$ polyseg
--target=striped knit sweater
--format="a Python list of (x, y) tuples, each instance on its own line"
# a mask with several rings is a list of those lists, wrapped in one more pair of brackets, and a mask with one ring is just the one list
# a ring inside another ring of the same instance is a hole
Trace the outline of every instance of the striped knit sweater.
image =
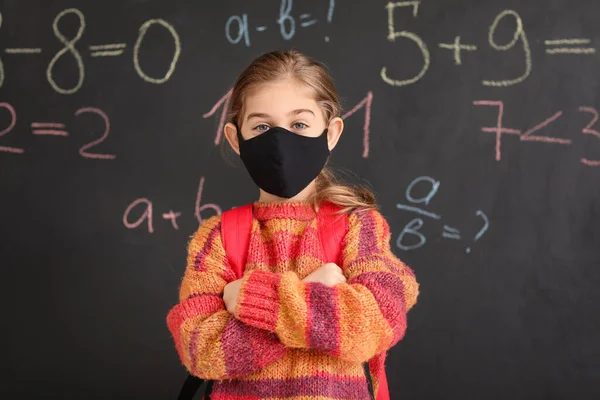
[(318, 282), (306, 283), (301, 280), (324, 264), (325, 258), (317, 232), (316, 212), (307, 202), (285, 203), (255, 203), (253, 223), (245, 272), (234, 316), (226, 310), (222, 297), (226, 284), (237, 279), (228, 262), (220, 235), (220, 216), (212, 217), (204, 222), (189, 242), (187, 266), (180, 289), (180, 303), (170, 310), (167, 321), (181, 361), (189, 372), (201, 378), (214, 380), (212, 400), (248, 400), (271, 399), (309, 400), (326, 399), (369, 399), (368, 386), (361, 364), (369, 359), (375, 392), (379, 384), (377, 376), (384, 363), (387, 351), (403, 337), (406, 329), (406, 313), (416, 302), (418, 287), (413, 271), (394, 256), (389, 245), (390, 233), (388, 224), (378, 211), (354, 211), (349, 215), (348, 232), (342, 244), (343, 271), (348, 281), (330, 288)]

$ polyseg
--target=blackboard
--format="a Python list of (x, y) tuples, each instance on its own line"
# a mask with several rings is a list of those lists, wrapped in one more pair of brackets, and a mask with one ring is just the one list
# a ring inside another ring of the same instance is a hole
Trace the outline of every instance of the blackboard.
[(346, 130), (332, 162), (351, 182), (368, 182), (377, 194), (382, 211), (391, 225), (394, 252), (414, 269), (422, 288), (418, 304), (409, 314), (407, 337), (391, 351), (387, 368), (392, 399), (597, 399), (600, 395), (600, 161), (600, 131), (598, 94), (600, 2), (590, 0), (484, 1), (311, 1), (273, 0), (201, 2), (197, 1), (3, 1), (0, 7), (0, 237), (3, 334), (2, 398), (18, 399), (173, 399), (185, 376), (164, 320), (176, 300), (185, 265), (185, 245), (201, 219), (256, 199), (257, 193), (241, 164), (224, 160), (217, 135), (233, 80), (252, 59), (267, 50), (295, 48), (326, 63), (344, 99)]

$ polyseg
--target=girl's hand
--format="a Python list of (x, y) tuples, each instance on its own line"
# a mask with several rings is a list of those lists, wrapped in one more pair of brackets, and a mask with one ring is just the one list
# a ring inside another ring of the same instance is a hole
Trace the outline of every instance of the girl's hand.
[(227, 284), (224, 289), (223, 298), (226, 308), (229, 313), (233, 315), (235, 311), (236, 306), (238, 297), (242, 282), (242, 278)]
[(329, 287), (332, 287), (340, 283), (345, 283), (346, 279), (341, 268), (334, 263), (327, 263), (322, 266), (318, 269), (313, 272), (302, 280), (304, 282), (319, 282)]

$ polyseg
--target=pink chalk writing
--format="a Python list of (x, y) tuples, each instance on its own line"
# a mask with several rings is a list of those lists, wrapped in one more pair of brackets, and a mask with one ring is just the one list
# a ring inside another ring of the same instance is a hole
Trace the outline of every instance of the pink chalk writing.
[(196, 200), (195, 205), (195, 215), (200, 225), (203, 221), (201, 214), (205, 209), (211, 209), (215, 211), (217, 215), (222, 215), (222, 210), (218, 205), (214, 204), (206, 204), (201, 206), (201, 200), (205, 181), (205, 177), (201, 177), (198, 188)]
[(65, 128), (65, 124), (59, 123), (55, 123), (49, 122), (51, 123), (41, 122), (35, 122), (31, 123), (32, 134), (39, 135), (68, 136), (68, 132), (64, 130)]
[(208, 118), (214, 115), (221, 106), (222, 106), (221, 116), (220, 116), (214, 143), (218, 145), (221, 141), (223, 131), (227, 118), (227, 110), (229, 109), (229, 105), (232, 93), (232, 88), (211, 108), (211, 110), (203, 115), (204, 119)]
[(484, 100), (480, 101), (474, 101), (473, 104), (477, 106), (497, 106), (499, 109), (496, 127), (485, 127), (480, 129), (484, 132), (489, 132), (496, 133), (496, 160), (500, 162), (501, 156), (501, 139), (503, 133), (520, 135), (522, 131), (514, 129), (503, 128), (502, 123), (503, 123), (504, 103), (501, 101), (491, 101)]
[[(582, 131), (583, 133), (595, 136), (600, 138), (600, 132), (592, 128), (596, 123), (598, 121), (599, 117), (598, 111), (592, 107), (588, 107), (583, 106), (579, 107), (579, 112), (585, 112), (590, 113), (594, 116), (592, 120)], [(581, 158), (580, 162), (588, 166), (592, 166), (596, 167), (600, 166), (600, 160), (595, 161), (585, 158)]]
[[(4, 102), (0, 102), (0, 108), (4, 108), (9, 111), (11, 117), (11, 121), (8, 127), (1, 131), (0, 132), (0, 137), (1, 137), (8, 133), (15, 127), (17, 118), (16, 117), (16, 113), (14, 109), (11, 104)], [(0, 152), (6, 152), (16, 154), (23, 154), (25, 149), (8, 146), (0, 146)]]
[[(147, 223), (148, 232), (153, 233), (154, 231), (152, 219), (153, 212), (152, 211), (152, 202), (145, 198), (139, 198), (133, 202), (127, 207), (125, 211), (122, 219), (123, 223), (127, 228), (132, 229), (136, 228), (142, 224), (146, 219)], [(129, 215), (134, 208), (140, 204), (145, 204), (145, 209), (141, 216), (137, 220), (133, 222), (129, 222)]]
[[(342, 118), (345, 119), (351, 116), (363, 107), (365, 110), (365, 119), (363, 127), (363, 152), (362, 157), (366, 159), (369, 155), (370, 145), (370, 129), (371, 113), (373, 97), (373, 92), (369, 91), (366, 97), (360, 101), (357, 105), (343, 115)], [(229, 108), (232, 92), (232, 88), (206, 113), (202, 115), (204, 119), (214, 116), (220, 108), (222, 109), (220, 116), (214, 143), (218, 145), (221, 143), (224, 127), (227, 120), (227, 112)]]
[(107, 137), (109, 133), (110, 129), (110, 124), (108, 116), (101, 110), (97, 108), (93, 107), (83, 107), (75, 112), (75, 116), (85, 113), (93, 113), (99, 115), (104, 121), (105, 127), (104, 134), (100, 138), (89, 143), (81, 147), (79, 151), (80, 155), (87, 158), (98, 159), (115, 159), (117, 155), (111, 154), (106, 154), (90, 153), (86, 151), (86, 150), (99, 144), (104, 141)]
[(369, 91), (366, 97), (360, 102), (352, 109), (344, 114), (341, 118), (345, 119), (349, 117), (355, 113), (360, 109), (364, 107), (365, 109), (365, 121), (363, 127), (363, 152), (362, 157), (366, 159), (369, 155), (370, 145), (370, 132), (371, 110), (373, 98), (373, 92)]
[[(573, 141), (569, 139), (537, 135), (533, 135), (545, 128), (563, 116), (563, 111), (558, 111), (550, 117), (523, 133), (520, 130), (503, 128), (504, 102), (498, 101), (480, 100), (472, 103), (477, 106), (493, 106), (498, 107), (498, 115), (496, 127), (484, 127), (480, 129), (484, 132), (489, 132), (496, 133), (496, 160), (501, 161), (501, 139), (503, 133), (519, 135), (521, 142), (536, 142), (565, 145), (571, 145)], [(600, 139), (600, 132), (592, 128), (600, 118), (598, 111), (592, 107), (582, 107), (577, 108), (579, 112), (584, 112), (592, 114), (593, 118), (582, 130), (583, 134), (592, 135)], [(600, 166), (600, 160), (591, 160), (587, 158), (581, 158), (580, 160), (584, 165), (594, 167)]]
[(532, 136), (532, 134), (551, 124), (553, 122), (562, 116), (562, 111), (559, 111), (551, 117), (547, 119), (533, 128), (524, 133), (520, 138), (521, 141), (534, 141), (546, 143), (571, 144), (572, 140), (567, 139), (555, 138), (544, 136)]
[(169, 213), (165, 213), (162, 215), (163, 219), (170, 219), (173, 227), (175, 230), (179, 230), (179, 227), (177, 223), (177, 218), (182, 214), (179, 212), (175, 212), (172, 210), (170, 210)]
[[(132, 229), (137, 228), (145, 222), (149, 233), (154, 233), (153, 220), (153, 206), (151, 201), (147, 198), (139, 198), (128, 205), (122, 217), (122, 221), (125, 227)], [(216, 215), (221, 215), (223, 210), (216, 204), (209, 204), (201, 205), (202, 196), (204, 188), (205, 178), (201, 176), (199, 183), (195, 204), (195, 216), (200, 225), (203, 221), (201, 214), (207, 210), (213, 210)], [(172, 226), (175, 230), (179, 230), (178, 219), (182, 214), (171, 209), (167, 212), (162, 214), (162, 219), (170, 221)], [(141, 215), (134, 221), (131, 219), (136, 217), (137, 213), (132, 216), (136, 208), (142, 208)]]

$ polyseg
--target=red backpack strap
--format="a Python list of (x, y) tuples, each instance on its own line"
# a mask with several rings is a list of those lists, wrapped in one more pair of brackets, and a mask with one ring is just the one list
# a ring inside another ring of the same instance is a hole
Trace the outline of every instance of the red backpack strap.
[(253, 213), (252, 212), (252, 203), (244, 206), (238, 207), (227, 211), (222, 214), (221, 225), (221, 235), (225, 251), (230, 263), (231, 267), (236, 274), (238, 279), (242, 277), (246, 262), (252, 226)]
[(379, 377), (379, 385), (376, 400), (390, 400), (389, 390), (388, 385), (387, 377), (385, 369), (383, 369), (380, 374)]
[(342, 209), (341, 207), (327, 202), (319, 206), (318, 221), (318, 231), (319, 235), (325, 255), (325, 262), (330, 262), (335, 263), (342, 268), (342, 242), (348, 230), (348, 218), (347, 214), (335, 213)]

